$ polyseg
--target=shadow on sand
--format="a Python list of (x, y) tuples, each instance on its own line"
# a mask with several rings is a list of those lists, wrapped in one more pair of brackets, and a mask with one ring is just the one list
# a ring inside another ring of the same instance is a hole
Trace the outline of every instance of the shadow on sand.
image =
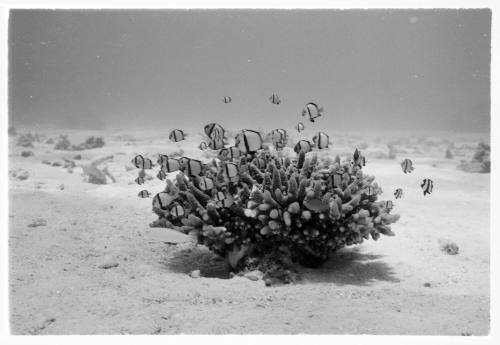
[[(377, 281), (399, 282), (390, 266), (379, 260), (384, 256), (360, 252), (358, 248), (349, 248), (340, 250), (332, 255), (332, 257), (320, 268), (311, 269), (302, 267), (299, 267), (299, 272), (302, 277), (302, 284), (317, 283), (332, 283), (338, 285), (354, 285), (363, 286), (368, 285)], [(222, 258), (209, 251), (205, 246), (197, 246), (189, 249), (181, 249), (173, 251), (172, 255), (160, 262), (167, 268), (177, 273), (188, 274), (195, 270), (199, 270), (202, 277), (229, 279), (231, 270)]]
[(316, 269), (300, 268), (299, 271), (302, 277), (302, 283), (309, 284), (307, 283), (321, 282), (332, 283), (338, 285), (352, 285), (365, 286), (378, 281), (399, 282), (391, 266), (379, 260), (384, 256), (360, 252), (359, 248), (346, 248), (340, 250), (332, 255), (330, 259), (321, 267)]

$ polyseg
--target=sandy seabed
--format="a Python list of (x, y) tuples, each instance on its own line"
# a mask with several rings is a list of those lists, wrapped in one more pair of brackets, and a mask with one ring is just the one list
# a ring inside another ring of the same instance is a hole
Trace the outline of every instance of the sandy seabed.
[[(373, 175), (384, 191), (380, 199), (394, 199), (392, 192), (400, 186), (404, 191), (403, 199), (395, 200), (393, 213), (400, 213), (401, 219), (391, 227), (396, 235), (338, 251), (321, 269), (299, 269), (303, 279), (297, 284), (266, 287), (262, 280), (252, 281), (242, 277), (227, 279), (228, 271), (204, 247), (195, 245), (186, 237), (171, 235), (173, 243), (168, 244), (158, 239), (158, 229), (148, 228), (155, 217), (151, 210), (151, 199), (139, 199), (136, 194), (143, 188), (133, 183), (138, 171), (126, 169), (135, 153), (169, 154), (182, 148), (189, 157), (206, 159), (197, 146), (201, 140), (196, 133), (180, 144), (169, 143), (167, 136), (149, 133), (82, 131), (38, 131), (57, 140), (58, 134), (67, 133), (72, 143), (81, 143), (88, 135), (103, 135), (107, 143), (103, 148), (75, 152), (57, 151), (43, 140), (32, 149), (16, 147), (16, 136), (9, 139), (9, 170), (23, 169), (29, 172), (29, 179), (9, 178), (9, 271), (11, 333), (16, 334), (298, 334), (398, 334), (421, 335), (487, 335), (490, 326), (489, 258), (490, 254), (489, 218), (490, 175), (464, 172), (455, 169), (461, 159), (470, 160), (478, 141), (489, 141), (488, 135), (472, 134), (426, 134), (423, 139), (408, 143), (407, 134), (399, 134), (397, 160), (385, 159), (387, 136), (331, 135), (333, 143), (329, 153), (346, 155), (364, 141), (368, 146), (364, 151), (367, 157), (366, 173)], [(106, 164), (117, 182), (98, 186), (84, 181), (80, 167), (70, 173), (64, 168), (42, 164), (42, 160), (53, 161), (71, 157), (81, 153), (83, 162), (111, 154), (114, 159)], [(458, 255), (447, 255), (440, 250), (439, 240), (453, 240), (459, 247)], [(428, 177), (434, 180), (434, 193), (424, 198), (419, 185), (421, 180)], [(416, 170), (411, 174), (403, 174), (398, 162), (407, 157), (413, 159)], [(163, 183), (154, 177), (146, 183), (145, 188), (154, 193), (163, 189)], [(455, 144), (456, 158), (445, 160), (446, 138)], [(28, 227), (38, 217), (46, 220), (46, 226)], [(200, 268), (202, 277), (192, 279), (188, 273)], [(35, 155), (25, 158), (19, 154), (24, 150), (32, 150)], [(119, 265), (108, 269), (98, 267), (109, 261)]]

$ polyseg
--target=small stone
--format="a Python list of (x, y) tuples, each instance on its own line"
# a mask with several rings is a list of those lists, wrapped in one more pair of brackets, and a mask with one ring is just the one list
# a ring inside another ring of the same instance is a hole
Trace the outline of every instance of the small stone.
[(429, 282), (425, 282), (427, 283), (424, 283), (424, 287), (431, 287), (431, 284)]
[(21, 154), (22, 157), (29, 157), (34, 155), (33, 151), (27, 150), (26, 151), (22, 151)]
[(62, 185), (59, 185), (59, 189), (62, 190), (64, 190), (64, 184), (60, 184)]
[(80, 154), (78, 154), (74, 156), (73, 159), (76, 160), (81, 160), (82, 159), (82, 155)]
[(99, 265), (98, 267), (102, 269), (108, 269), (112, 268), (120, 266), (119, 265), (119, 263), (113, 260), (108, 260)]
[(195, 270), (191, 272), (190, 275), (191, 278), (199, 278), (201, 277), (200, 270)]
[(266, 279), (265, 282), (265, 286), (270, 287), (272, 285), (272, 281), (270, 279)]
[(47, 225), (47, 221), (45, 219), (41, 218), (36, 218), (38, 219), (34, 219), (28, 226), (29, 227), (33, 227), (45, 226)]

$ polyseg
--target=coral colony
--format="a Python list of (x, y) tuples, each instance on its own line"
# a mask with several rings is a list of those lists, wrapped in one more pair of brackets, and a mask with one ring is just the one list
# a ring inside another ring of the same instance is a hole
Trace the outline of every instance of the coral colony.
[[(153, 196), (153, 211), (159, 218), (150, 225), (154, 227), (165, 227), (195, 235), (199, 243), (226, 259), (234, 271), (245, 270), (252, 266), (268, 273), (280, 269), (293, 270), (294, 262), (309, 267), (317, 267), (327, 260), (332, 252), (346, 246), (359, 244), (368, 239), (378, 240), (381, 235), (393, 236), (390, 225), (399, 219), (399, 215), (390, 213), (393, 205), (391, 200), (377, 200), (382, 191), (375, 181), (375, 177), (364, 174), (362, 168), (365, 164), (365, 158), (357, 148), (352, 157), (342, 160), (338, 155), (332, 160), (328, 155), (321, 158), (313, 151), (328, 147), (329, 139), (325, 133), (319, 132), (312, 141), (302, 140), (292, 146), (296, 154), (292, 157), (286, 155), (283, 148), (288, 145), (288, 135), (284, 129), (275, 129), (264, 137), (271, 139), (273, 145), (265, 145), (260, 132), (245, 129), (236, 135), (234, 146), (227, 147), (226, 131), (220, 125), (213, 123), (204, 127), (207, 142), (200, 143), (199, 150), (215, 151), (212, 160), (206, 163), (186, 157), (179, 159), (161, 155), (157, 161), (161, 172), (178, 172), (173, 181), (158, 173), (158, 178), (167, 180), (165, 189), (154, 196), (146, 190), (139, 191), (139, 197), (145, 198)], [(321, 116), (323, 110), (313, 103), (308, 103), (302, 113), (312, 123)], [(131, 161), (140, 171), (139, 176), (144, 175), (144, 169), (152, 169), (154, 165), (150, 159), (138, 155)], [(176, 142), (183, 139), (183, 131), (173, 130), (170, 134), (170, 139)], [(407, 159), (400, 164), (404, 173), (413, 171), (411, 160)], [(431, 192), (430, 181), (425, 180), (424, 195)], [(274, 104), (282, 102), (277, 95), (272, 95), (269, 100)], [(299, 133), (305, 127), (301, 122), (295, 128)], [(232, 103), (231, 97), (224, 97), (223, 103)], [(396, 198), (402, 197), (402, 189), (397, 189)]]

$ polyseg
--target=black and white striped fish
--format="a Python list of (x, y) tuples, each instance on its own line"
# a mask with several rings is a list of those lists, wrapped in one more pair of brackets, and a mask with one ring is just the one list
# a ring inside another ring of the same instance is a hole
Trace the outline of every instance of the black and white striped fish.
[(208, 145), (210, 149), (215, 150), (219, 150), (223, 148), (225, 144), (223, 139), (221, 138), (217, 138), (210, 140)]
[(161, 166), (165, 165), (167, 160), (168, 160), (168, 156), (163, 154), (159, 154), (159, 157), (157, 161), (157, 164)]
[(305, 128), (304, 124), (301, 122), (299, 122), (295, 127), (299, 133), (303, 131)]
[(272, 94), (269, 99), (272, 104), (278, 105), (282, 102), (281, 101), (278, 95), (276, 94)]
[(398, 188), (394, 191), (394, 195), (396, 199), (400, 199), (403, 195), (403, 191), (402, 188)]
[(153, 208), (157, 208), (163, 210), (167, 210), (170, 204), (176, 197), (169, 194), (165, 192), (160, 192), (154, 196), (152, 204)]
[(143, 190), (139, 192), (138, 195), (138, 196), (142, 198), (146, 198), (150, 197), (151, 193), (150, 195), (149, 191), (145, 190)]
[(308, 116), (310, 121), (311, 122), (315, 122), (315, 119), (321, 116), (322, 116), (323, 108), (318, 107), (317, 103), (312, 102), (308, 102), (310, 103), (307, 103), (303, 110), (302, 115), (303, 116)]
[(232, 102), (232, 98), (230, 96), (226, 96), (223, 98), (223, 102), (227, 104)]
[(237, 182), (239, 179), (239, 170), (237, 164), (233, 163), (225, 162), (223, 168), (224, 175), (228, 178), (230, 182)]
[(206, 134), (210, 139), (214, 139), (218, 138), (220, 139), (224, 138), (225, 134), (225, 129), (220, 125), (216, 123), (210, 123), (204, 126), (204, 130)]
[(198, 147), (199, 149), (203, 151), (207, 149), (208, 147), (208, 146), (205, 142), (201, 142)]
[(203, 191), (211, 190), (214, 188), (214, 184), (213, 180), (207, 177), (201, 177), (197, 179), (198, 188)]
[(393, 209), (393, 205), (394, 206), (392, 201), (390, 200), (385, 200), (387, 201), (382, 201), (381, 204), (382, 208), (389, 212)]
[(306, 140), (301, 140), (295, 145), (294, 150), (297, 154), (303, 151), (306, 153), (312, 151), (312, 146), (310, 142)]
[(236, 147), (232, 146), (234, 147), (224, 148), (219, 151), (218, 158), (224, 161), (225, 160), (231, 160), (239, 158), (241, 155), (241, 154), (240, 150)]
[(145, 181), (144, 177), (140, 176), (138, 177), (134, 180), (137, 184), (141, 185), (145, 183)]
[(162, 170), (168, 173), (179, 171), (181, 167), (180, 161), (178, 159), (172, 158), (166, 158), (168, 159), (162, 161), (161, 166), (161, 170)]
[(184, 216), (185, 214), (185, 212), (184, 207), (178, 204), (176, 205), (174, 205), (170, 210), (170, 215), (175, 218), (179, 218)]
[(374, 187), (372, 186), (367, 186), (369, 187), (365, 188), (364, 193), (368, 196), (372, 196), (377, 194), (377, 193)]
[(178, 129), (175, 129), (171, 131), (169, 135), (169, 139), (174, 142), (178, 142), (184, 140), (185, 138), (185, 134), (182, 130)]
[(341, 187), (342, 181), (342, 174), (336, 173), (335, 173), (331, 175), (331, 181), (332, 185), (334, 188)]
[(132, 161), (131, 161), (134, 166), (142, 170), (147, 169), (152, 169), (153, 164), (151, 160), (149, 158), (145, 158), (141, 155), (136, 155)]
[(326, 133), (322, 132), (318, 132), (313, 138), (313, 142), (315, 146), (319, 149), (323, 149), (328, 148), (329, 142), (329, 137)]
[(229, 207), (233, 204), (234, 200), (232, 196), (228, 195), (223, 192), (220, 191), (215, 193), (214, 198), (216, 200), (216, 204), (220, 207), (225, 207), (225, 208)]
[(410, 159), (406, 158), (401, 162), (401, 166), (404, 173), (411, 173), (414, 169), (412, 161)]
[(433, 182), (431, 179), (425, 178), (427, 179), (423, 179), (421, 186), (421, 187), (423, 191), (423, 195), (431, 194), (433, 190)]
[(156, 177), (160, 180), (162, 180), (162, 181), (166, 179), (166, 174), (164, 170), (160, 169), (161, 170), (157, 173)]
[(287, 139), (287, 134), (286, 130), (282, 129), (283, 128), (280, 128), (272, 130), (271, 135), (271, 139), (273, 143), (281, 142), (285, 142)]
[(266, 168), (267, 167), (267, 163), (265, 159), (260, 157), (258, 157), (254, 159), (253, 163), (257, 168), (261, 170)]
[(188, 176), (198, 176), (202, 174), (203, 170), (203, 163), (200, 161), (185, 157), (182, 157), (179, 161), (181, 164), (181, 170)]
[(236, 135), (235, 140), (235, 146), (243, 153), (252, 153), (258, 150), (262, 149), (263, 141), (260, 133), (256, 131), (252, 130), (245, 129)]

